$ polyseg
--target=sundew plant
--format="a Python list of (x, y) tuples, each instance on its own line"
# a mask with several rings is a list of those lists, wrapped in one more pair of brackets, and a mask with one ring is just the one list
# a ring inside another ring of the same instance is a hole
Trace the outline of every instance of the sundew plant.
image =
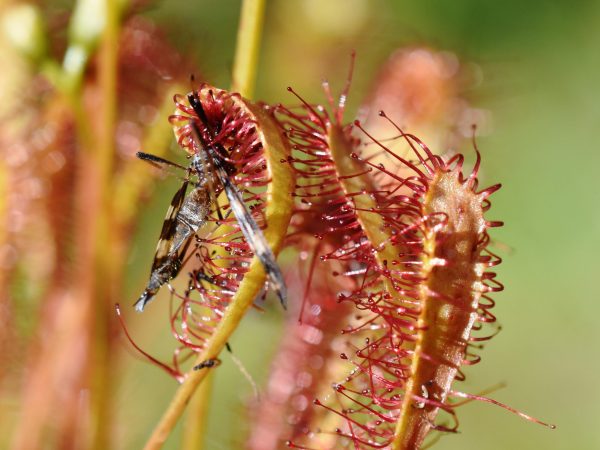
[[(3, 389), (18, 391), (16, 413), (8, 417), (11, 428), (2, 442), (14, 449), (51, 448), (245, 448), (255, 450), (291, 448), (312, 450), (440, 448), (460, 430), (459, 419), (464, 403), (494, 404), (534, 423), (555, 428), (494, 399), (500, 378), (487, 381), (488, 389), (471, 391), (462, 381), (476, 375), (485, 344), (501, 330), (493, 309), (504, 288), (496, 273), (503, 244), (494, 242), (494, 229), (504, 224), (491, 205), (501, 184), (485, 171), (486, 151), (478, 144), (478, 134), (489, 126), (490, 113), (476, 107), (465, 93), (478, 71), (453, 53), (421, 44), (399, 47), (356, 88), (353, 79), (371, 59), (353, 51), (345, 55), (346, 64), (321, 75), (338, 81), (305, 92), (306, 80), (292, 78), (280, 86), (277, 100), (261, 101), (254, 93), (260, 63), (263, 23), (269, 8), (265, 0), (243, 0), (235, 49), (214, 48), (212, 52), (231, 52), (231, 84), (221, 85), (213, 69), (195, 61), (148, 18), (153, 6), (145, 2), (80, 0), (69, 10), (47, 5), (15, 3), (3, 11), (6, 91), (12, 99), (3, 106), (1, 181), (3, 222), (0, 233), (4, 261), (1, 348), (12, 370), (2, 371)], [(207, 438), (207, 427), (220, 401), (212, 386), (230, 362), (236, 374), (227, 390), (235, 393), (248, 384), (253, 394), (239, 397), (238, 425), (222, 423), (220, 436)], [(255, 342), (253, 352), (236, 345), (235, 337), (253, 315), (254, 324), (278, 322), (267, 342)], [(124, 406), (115, 399), (132, 378), (145, 396)], [(142, 291), (152, 300), (134, 312), (133, 303)], [(253, 354), (261, 356), (264, 375), (257, 377)], [(160, 207), (148, 200), (152, 191), (163, 192)], [(143, 400), (155, 395), (165, 399), (161, 405)]]

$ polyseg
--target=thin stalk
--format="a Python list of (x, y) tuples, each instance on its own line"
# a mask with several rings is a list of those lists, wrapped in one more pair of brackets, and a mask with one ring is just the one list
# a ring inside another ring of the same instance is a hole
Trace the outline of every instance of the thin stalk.
[[(0, 245), (5, 246), (8, 242), (8, 235), (7, 231), (8, 219), (8, 199), (10, 186), (9, 179), (9, 171), (5, 161), (0, 161), (0, 215), (3, 219), (0, 223)], [(12, 331), (12, 325), (10, 321), (11, 315), (11, 306), (9, 290), (5, 288), (0, 295), (0, 304), (5, 305), (0, 311), (0, 352), (5, 355), (9, 354), (7, 350), (7, 344), (11, 342), (7, 337)], [(0, 285), (5, 286), (9, 286), (8, 282), (9, 278), (9, 270), (5, 270), (0, 271)]]
[(204, 450), (204, 438), (207, 427), (208, 412), (210, 403), (214, 378), (214, 374), (210, 371), (206, 379), (197, 390), (192, 399), (188, 411), (188, 416), (184, 424), (181, 450)]
[(239, 93), (244, 97), (248, 99), (252, 99), (254, 94), (258, 63), (258, 59), (264, 19), (266, 0), (244, 0), (242, 6), (239, 25), (234, 59), (231, 90)]
[(119, 6), (116, 0), (106, 0), (106, 22), (101, 41), (99, 68), (99, 81), (102, 94), (102, 103), (100, 111), (101, 126), (94, 158), (98, 173), (98, 197), (99, 203), (96, 218), (94, 258), (95, 273), (94, 296), (96, 311), (92, 344), (93, 360), (95, 364), (92, 381), (94, 397), (92, 397), (93, 443), (94, 448), (109, 448), (108, 435), (109, 411), (110, 353), (110, 334), (109, 330), (112, 314), (111, 304), (121, 283), (118, 275), (110, 265), (110, 250), (111, 234), (113, 170), (115, 151), (115, 135), (117, 116), (117, 89), (119, 22)]

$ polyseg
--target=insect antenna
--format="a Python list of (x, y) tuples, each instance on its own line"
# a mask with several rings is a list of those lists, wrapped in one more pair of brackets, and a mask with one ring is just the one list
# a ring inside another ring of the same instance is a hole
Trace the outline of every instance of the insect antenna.
[[(189, 169), (181, 165), (171, 161), (165, 159), (155, 155), (143, 152), (137, 152), (136, 155), (141, 160), (146, 162), (162, 172), (168, 175), (174, 176), (182, 181), (187, 181), (189, 174)], [(185, 177), (180, 176), (181, 171), (186, 173)]]
[(152, 165), (159, 168), (163, 168), (163, 166), (168, 166), (185, 171), (189, 170), (185, 167), (176, 163), (155, 155), (143, 152), (137, 152), (136, 157), (151, 164)]

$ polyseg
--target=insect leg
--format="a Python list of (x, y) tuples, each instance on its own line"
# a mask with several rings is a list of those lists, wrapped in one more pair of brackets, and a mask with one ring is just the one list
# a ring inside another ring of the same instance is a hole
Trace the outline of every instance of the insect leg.
[(284, 309), (287, 309), (287, 292), (282, 273), (276, 261), (276, 259), (260, 228), (246, 207), (239, 191), (231, 182), (228, 177), (223, 179), (224, 187), (234, 214), (236, 217), (243, 235), (255, 254), (262, 264), (269, 279)]
[[(211, 193), (210, 195), (211, 199), (211, 203), (214, 203), (216, 211), (218, 218), (218, 220), (222, 222), (224, 220), (218, 200), (218, 196), (215, 192), (214, 189), (211, 189)], [(214, 202), (212, 200), (213, 194), (214, 196)]]

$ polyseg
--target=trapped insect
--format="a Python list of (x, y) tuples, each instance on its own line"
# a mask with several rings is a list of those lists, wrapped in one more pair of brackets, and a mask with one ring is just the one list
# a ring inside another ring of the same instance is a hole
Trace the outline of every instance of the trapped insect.
[[(287, 293), (282, 274), (274, 255), (258, 225), (245, 205), (242, 194), (230, 178), (236, 169), (224, 158), (226, 151), (222, 144), (211, 142), (219, 130), (212, 129), (207, 118), (198, 94), (194, 92), (188, 95), (188, 100), (197, 117), (190, 120), (195, 151), (188, 168), (153, 155), (139, 152), (136, 156), (155, 165), (166, 165), (186, 172), (183, 184), (173, 197), (161, 231), (148, 282), (144, 291), (134, 305), (137, 311), (142, 312), (145, 306), (165, 283), (176, 277), (181, 269), (184, 258), (194, 235), (207, 222), (213, 205), (220, 216), (220, 210), (216, 200), (219, 193), (224, 190), (235, 218), (246, 241), (264, 267), (266, 274), (282, 305), (285, 310)], [(193, 183), (194, 189), (186, 195), (192, 177), (197, 179)], [(207, 132), (208, 138), (200, 131), (199, 124)]]

